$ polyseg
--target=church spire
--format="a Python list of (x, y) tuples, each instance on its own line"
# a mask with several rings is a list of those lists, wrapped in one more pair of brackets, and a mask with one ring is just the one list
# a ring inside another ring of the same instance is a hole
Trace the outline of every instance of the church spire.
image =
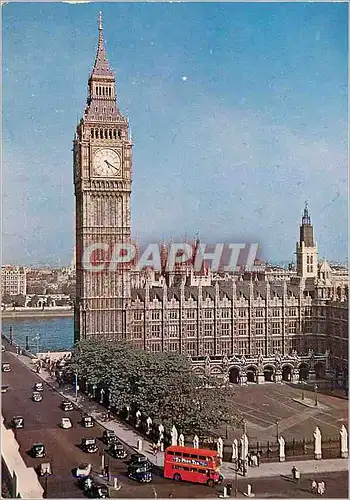
[(104, 42), (103, 34), (102, 17), (102, 12), (99, 12), (98, 21), (98, 46), (94, 66), (91, 76), (104, 76), (115, 77), (110, 69)]
[(309, 214), (308, 205), (308, 201), (305, 201), (305, 206), (303, 215), (302, 220), (302, 224), (305, 225), (311, 225), (311, 219)]

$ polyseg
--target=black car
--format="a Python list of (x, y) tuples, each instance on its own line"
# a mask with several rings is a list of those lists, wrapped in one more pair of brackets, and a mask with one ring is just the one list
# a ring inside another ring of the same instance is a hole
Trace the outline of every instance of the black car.
[(2, 364), (2, 372), (9, 372), (11, 371), (11, 367), (10, 363), (5, 362), (3, 363)]
[(1, 345), (1, 352), (5, 352), (5, 346), (3, 345)]
[(105, 485), (94, 483), (93, 484), (91, 489), (87, 491), (88, 496), (91, 498), (108, 498), (108, 487)]
[(65, 400), (63, 402), (62, 400), (61, 406), (62, 410), (66, 411), (70, 411), (74, 410), (74, 406), (73, 406), (72, 402)]
[(153, 478), (152, 476), (152, 472), (149, 461), (148, 463), (140, 464), (134, 463), (129, 465), (128, 468), (128, 476), (129, 478), (137, 480), (139, 482), (147, 483), (151, 482)]
[(1, 388), (1, 393), (7, 393), (8, 389), (9, 389), (9, 385), (2, 385)]
[(42, 382), (38, 382), (34, 384), (34, 391), (38, 392), (42, 392), (44, 389), (43, 383)]
[(108, 453), (115, 458), (120, 459), (124, 459), (127, 457), (127, 453), (125, 449), (121, 443), (117, 442), (111, 442), (109, 446)]
[(31, 455), (35, 458), (41, 458), (45, 457), (46, 453), (44, 444), (40, 443), (34, 443), (32, 446), (31, 451)]
[(141, 454), (137, 453), (138, 454), (132, 454), (130, 458), (129, 463), (131, 465), (140, 465), (149, 464), (149, 466), (152, 466), (151, 462), (147, 459), (147, 457)]
[(96, 443), (96, 439), (94, 438), (82, 438), (81, 445), (82, 450), (87, 453), (94, 453), (98, 452), (98, 447)]
[(32, 400), (35, 402), (41, 402), (43, 399), (43, 397), (40, 392), (35, 392), (37, 391), (33, 392), (32, 396)]
[(108, 445), (109, 445), (112, 443), (117, 441), (117, 437), (114, 430), (104, 430), (102, 438), (104, 443)]
[(81, 421), (81, 425), (85, 428), (89, 428), (94, 426), (94, 422), (91, 416), (83, 416)]
[(24, 427), (24, 420), (23, 416), (14, 416), (12, 419), (11, 423), (13, 428), (19, 429)]

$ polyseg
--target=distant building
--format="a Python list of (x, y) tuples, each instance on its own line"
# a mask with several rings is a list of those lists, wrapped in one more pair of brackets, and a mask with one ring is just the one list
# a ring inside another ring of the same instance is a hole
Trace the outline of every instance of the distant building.
[(26, 295), (27, 284), (26, 275), (26, 271), (24, 267), (18, 266), (5, 265), (1, 267), (1, 286), (2, 294), (15, 295)]

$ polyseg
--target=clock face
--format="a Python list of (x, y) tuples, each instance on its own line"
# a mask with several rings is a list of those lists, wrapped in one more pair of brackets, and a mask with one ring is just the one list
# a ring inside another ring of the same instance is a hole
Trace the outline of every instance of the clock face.
[(115, 151), (111, 149), (100, 149), (95, 153), (93, 163), (93, 172), (95, 176), (112, 177), (119, 176), (120, 172), (121, 162), (119, 154)]

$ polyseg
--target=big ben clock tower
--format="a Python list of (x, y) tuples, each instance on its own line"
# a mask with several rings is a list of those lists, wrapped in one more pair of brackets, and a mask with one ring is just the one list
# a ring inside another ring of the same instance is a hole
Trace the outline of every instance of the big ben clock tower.
[[(127, 119), (123, 117), (119, 111), (116, 95), (115, 77), (110, 68), (104, 44), (101, 12), (98, 21), (98, 45), (95, 63), (88, 82), (88, 97), (84, 115), (77, 128), (73, 144), (74, 170), (74, 180), (76, 203), (76, 291), (75, 322), (75, 340), (87, 338), (107, 338), (116, 340), (126, 338), (128, 333), (127, 304), (130, 297), (130, 285), (129, 270), (125, 267), (112, 271), (108, 263), (113, 249), (116, 244), (130, 243), (130, 208), (132, 153), (132, 144), (129, 136)], [(91, 261), (92, 267), (86, 264), (87, 257)]]

